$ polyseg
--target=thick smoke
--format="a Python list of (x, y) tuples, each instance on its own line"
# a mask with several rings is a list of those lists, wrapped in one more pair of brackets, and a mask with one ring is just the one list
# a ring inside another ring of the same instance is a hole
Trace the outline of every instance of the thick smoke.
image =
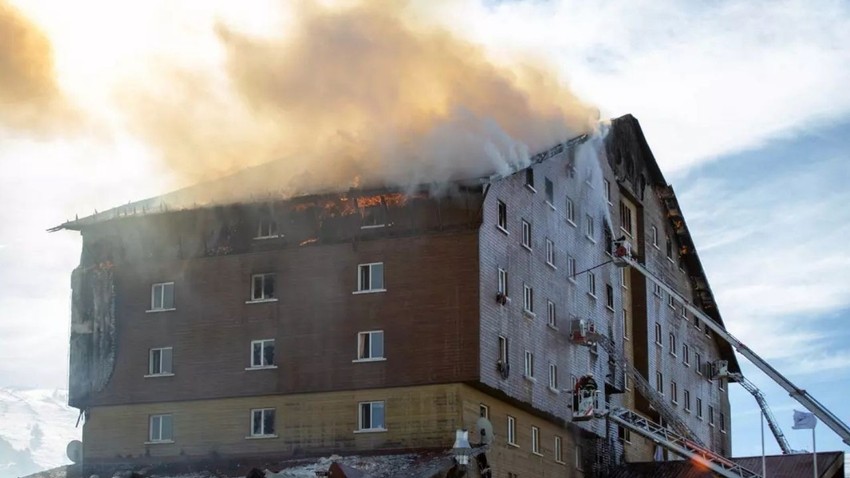
[(8, 129), (22, 131), (31, 134), (43, 134), (66, 128), (71, 114), (56, 81), (52, 50), (49, 40), (43, 33), (17, 10), (4, 1), (0, 0), (0, 126)]
[(263, 162), (277, 160), (276, 173), (265, 178), (270, 189), (298, 192), (309, 189), (383, 183), (401, 185), (469, 178), (507, 171), (528, 161), (528, 155), (592, 129), (598, 117), (597, 111), (574, 96), (550, 70), (526, 65), (502, 66), (489, 61), (483, 50), (442, 29), (419, 22), (402, 2), (360, 2), (344, 7), (327, 7), (308, 2), (297, 3), (295, 21), (275, 39), (248, 36), (220, 22), (215, 31), (225, 51), (224, 72), (189, 72), (170, 67), (167, 81), (134, 97), (128, 104), (131, 125), (162, 153), (173, 170), (193, 181), (217, 176)]

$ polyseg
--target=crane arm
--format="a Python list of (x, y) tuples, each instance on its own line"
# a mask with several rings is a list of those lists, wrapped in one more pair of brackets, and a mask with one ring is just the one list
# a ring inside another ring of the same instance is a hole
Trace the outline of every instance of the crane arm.
[(805, 390), (798, 387), (780, 373), (766, 361), (732, 335), (701, 310), (686, 300), (683, 296), (656, 277), (630, 256), (626, 249), (625, 253), (615, 253), (614, 262), (619, 266), (630, 266), (672, 296), (716, 334), (722, 338), (784, 389), (797, 401), (837, 434), (838, 434), (845, 444), (850, 445), (850, 427), (846, 424), (819, 402)]
[(795, 452), (791, 448), (775, 417), (770, 409), (762, 392), (751, 382), (741, 374), (735, 373), (731, 373), (727, 375), (740, 383), (742, 387), (752, 394), (762, 411), (770, 429), (782, 451), (783, 454), (792, 454)]

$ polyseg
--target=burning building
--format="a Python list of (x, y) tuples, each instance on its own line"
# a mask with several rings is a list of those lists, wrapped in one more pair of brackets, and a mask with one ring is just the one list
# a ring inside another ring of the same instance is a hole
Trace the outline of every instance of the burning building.
[[(724, 379), (715, 379), (710, 366), (721, 358), (737, 371), (732, 347), (717, 338), (669, 294), (633, 270), (613, 265), (612, 242), (624, 238), (634, 258), (722, 325), (713, 297), (673, 191), (659, 169), (635, 118), (628, 116), (613, 120), (605, 140), (581, 136), (532, 157), (531, 165), (507, 173), (432, 187), (355, 189), (291, 197), (240, 191), (239, 176), (67, 222), (55, 228), (79, 231), (83, 238), (81, 264), (73, 273), (70, 402), (84, 414), (84, 465), (90, 469), (126, 464), (181, 463), (236, 458), (244, 461), (317, 455), (451, 449), (455, 429), (471, 429), (470, 442), (487, 443), (486, 458), (491, 476), (592, 476), (625, 461), (645, 461), (660, 453), (651, 442), (603, 418), (598, 412), (615, 405), (659, 423), (674, 414), (705, 447), (725, 456), (731, 452), (729, 403)], [(581, 416), (572, 395), (591, 379), (600, 392), (589, 417)], [(492, 423), (493, 437), (480, 437), (479, 417)], [(603, 338), (604, 344), (583, 340), (588, 333)], [(215, 192), (215, 204), (197, 199)]]

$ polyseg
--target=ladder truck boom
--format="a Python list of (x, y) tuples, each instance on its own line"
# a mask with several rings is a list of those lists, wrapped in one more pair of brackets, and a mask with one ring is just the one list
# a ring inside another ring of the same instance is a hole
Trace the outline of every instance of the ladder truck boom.
[(735, 373), (728, 373), (727, 376), (737, 381), (745, 389), (752, 394), (762, 411), (770, 429), (782, 451), (783, 454), (792, 454), (796, 452), (791, 448), (768, 405), (761, 391), (751, 382), (741, 374)]
[(700, 463), (720, 476), (727, 478), (762, 478), (760, 475), (722, 456), (694, 443), (686, 437), (668, 428), (660, 426), (633, 412), (624, 408), (616, 407), (610, 410), (607, 415), (608, 420), (635, 432), (648, 439), (681, 456)]
[(621, 246), (614, 253), (614, 263), (620, 266), (630, 266), (672, 296), (714, 332), (730, 344), (740, 353), (789, 393), (791, 397), (798, 401), (801, 405), (811, 412), (827, 426), (840, 436), (845, 444), (850, 445), (850, 427), (842, 421), (806, 391), (797, 387), (788, 379), (781, 374), (766, 361), (732, 335), (702, 311), (693, 305), (680, 294), (655, 276), (630, 256), (626, 247)]

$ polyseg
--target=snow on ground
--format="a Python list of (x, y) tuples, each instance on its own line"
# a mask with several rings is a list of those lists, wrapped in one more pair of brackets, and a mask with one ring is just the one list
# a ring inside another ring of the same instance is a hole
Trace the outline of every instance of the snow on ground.
[(67, 405), (68, 396), (65, 390), (17, 390), (0, 388), (0, 478), (11, 478), (67, 464), (66, 447), (69, 441), (81, 439), (81, 428), (75, 428), (78, 411)]

